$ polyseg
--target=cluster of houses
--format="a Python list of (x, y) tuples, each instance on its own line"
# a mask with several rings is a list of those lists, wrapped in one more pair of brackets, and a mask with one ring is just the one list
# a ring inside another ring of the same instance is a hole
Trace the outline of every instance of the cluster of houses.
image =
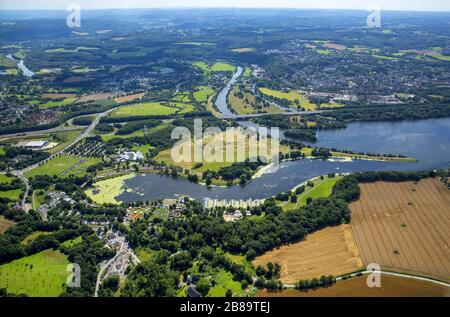
[(67, 202), (73, 205), (76, 203), (73, 199), (64, 192), (60, 191), (51, 191), (46, 194), (52, 199), (47, 203), (42, 205), (38, 208), (38, 212), (45, 218), (43, 219), (47, 219), (47, 215), (49, 211), (57, 206), (57, 204), (63, 201)]
[(265, 200), (264, 199), (260, 199), (252, 200), (254, 199), (242, 200), (222, 200), (206, 198), (204, 200), (204, 207), (208, 209), (214, 209), (218, 207), (223, 207), (225, 208), (230, 207), (238, 209), (244, 209), (251, 208), (259, 206), (263, 204)]

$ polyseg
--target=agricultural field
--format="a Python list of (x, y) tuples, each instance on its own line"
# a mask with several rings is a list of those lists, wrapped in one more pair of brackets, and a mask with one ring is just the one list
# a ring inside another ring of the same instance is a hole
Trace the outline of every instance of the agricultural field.
[[(254, 95), (248, 92), (243, 91), (240, 87), (236, 86), (231, 91), (228, 97), (229, 103), (236, 113), (236, 114), (240, 115), (251, 114), (260, 112), (269, 113), (279, 113), (284, 111), (278, 107), (273, 106), (269, 105), (268, 107), (264, 107), (264, 104), (261, 103), (257, 104), (257, 101)], [(243, 97), (240, 95), (243, 94)]]
[(290, 284), (294, 284), (303, 279), (307, 279), (318, 278), (323, 275), (332, 275), (337, 276), (357, 271), (363, 267), (363, 263), (359, 255), (358, 249), (353, 239), (351, 230), (349, 225), (344, 224), (339, 226), (326, 228), (311, 234), (303, 241), (284, 246), (266, 253), (256, 258), (252, 263), (256, 267), (259, 265), (265, 266), (268, 262), (278, 263), (282, 266), (281, 275), (281, 280), (285, 283)]
[(274, 90), (267, 88), (259, 88), (259, 91), (263, 94), (267, 96), (272, 97), (279, 99), (284, 99), (290, 101), (291, 103), (290, 107), (298, 109), (299, 107), (303, 108), (308, 111), (311, 110), (316, 110), (316, 105), (310, 102), (308, 98), (304, 93), (297, 91), (284, 92), (282, 91)]
[(52, 175), (68, 176), (74, 174), (81, 176), (85, 173), (87, 167), (100, 163), (100, 159), (96, 158), (86, 158), (71, 156), (62, 155), (55, 157), (48, 162), (29, 171), (24, 174), (29, 178), (38, 175), (45, 175), (54, 176)]
[(120, 176), (104, 180), (99, 181), (93, 184), (94, 188), (90, 189), (86, 191), (87, 196), (92, 199), (95, 203), (100, 204), (118, 204), (118, 201), (114, 198), (120, 195), (123, 191), (124, 181), (131, 178), (135, 176), (134, 174), (128, 174), (126, 175)]
[(258, 291), (255, 297), (450, 297), (450, 288), (440, 285), (425, 281), (411, 279), (393, 276), (383, 275), (381, 278), (381, 288), (368, 288), (366, 282), (367, 276), (355, 277), (350, 279), (339, 281), (333, 286), (328, 288), (323, 288), (306, 292), (291, 289), (281, 292)]
[(138, 99), (140, 99), (144, 97), (145, 93), (136, 93), (138, 94), (133, 94), (125, 96), (122, 96), (114, 98), (114, 101), (119, 104), (132, 101)]
[(333, 186), (337, 183), (336, 182), (342, 178), (341, 176), (336, 176), (332, 178), (326, 177), (322, 180), (318, 178), (312, 181), (314, 183), (314, 187), (306, 186), (305, 192), (301, 194), (297, 195), (297, 203), (292, 203), (290, 202), (281, 204), (283, 210), (288, 211), (297, 209), (307, 204), (307, 199), (310, 198), (315, 199), (328, 197), (331, 194)]
[(141, 103), (133, 105), (121, 107), (115, 110), (111, 113), (111, 117), (118, 118), (122, 117), (137, 116), (164, 115), (167, 115), (175, 113), (181, 110), (176, 106), (180, 104), (171, 103), (166, 105), (160, 102), (147, 102), (145, 103)]
[(64, 286), (68, 273), (66, 269), (69, 262), (66, 256), (58, 251), (50, 250), (46, 250), (39, 253), (26, 257), (11, 262), (0, 266), (0, 288), (6, 288), (9, 293), (20, 294), (24, 294), (28, 296), (39, 297), (55, 297), (59, 295), (64, 291)]
[(3, 215), (0, 215), (0, 234), (2, 234), (7, 230), (13, 225), (14, 225), (14, 222), (5, 218)]
[(215, 92), (212, 88), (203, 86), (199, 86), (201, 87), (197, 87), (198, 90), (193, 93), (193, 98), (194, 96), (195, 101), (200, 102), (202, 103), (207, 101), (209, 97), (215, 93)]
[(450, 254), (447, 249), (450, 242), (450, 220), (448, 216), (450, 209), (450, 192), (438, 179), (426, 179), (417, 183), (413, 182), (392, 183), (380, 182), (360, 185), (361, 191), (361, 198), (350, 205), (352, 216), (351, 227), (364, 264), (377, 263), (384, 269), (430, 277), (449, 282), (450, 273)]

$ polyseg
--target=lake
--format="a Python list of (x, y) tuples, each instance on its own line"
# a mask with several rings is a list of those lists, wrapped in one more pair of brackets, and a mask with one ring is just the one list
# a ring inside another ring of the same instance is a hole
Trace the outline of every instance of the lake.
[(176, 197), (182, 195), (187, 195), (198, 200), (206, 198), (229, 199), (261, 199), (286, 191), (311, 178), (333, 172), (338, 173), (391, 170), (429, 170), (450, 167), (450, 118), (413, 121), (395, 122), (351, 123), (346, 129), (319, 132), (317, 146), (348, 150), (386, 154), (399, 154), (418, 158), (418, 163), (407, 163), (368, 161), (358, 160), (350, 162), (339, 162), (308, 159), (282, 163), (277, 172), (264, 175), (243, 186), (234, 186), (229, 188), (215, 187), (209, 189), (203, 186), (192, 183), (182, 178), (174, 179), (169, 176), (150, 174), (139, 175), (124, 182), (126, 187), (132, 190), (117, 196), (118, 200), (128, 202), (146, 200), (152, 200), (164, 197)]

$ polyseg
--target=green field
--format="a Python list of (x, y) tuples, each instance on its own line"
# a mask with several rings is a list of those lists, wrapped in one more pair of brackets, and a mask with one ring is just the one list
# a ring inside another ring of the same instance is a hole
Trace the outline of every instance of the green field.
[(242, 288), (240, 282), (233, 281), (232, 277), (233, 277), (231, 273), (222, 269), (214, 276), (214, 281), (216, 282), (215, 286), (211, 287), (211, 288), (208, 294), (209, 297), (225, 297), (227, 291), (229, 288), (232, 292), (234, 297), (242, 297), (246, 295), (246, 292)]
[(194, 62), (193, 65), (203, 70), (204, 73), (207, 74), (211, 72), (234, 72), (237, 68), (233, 65), (221, 62), (217, 62), (212, 65), (208, 65), (207, 63), (203, 62)]
[(429, 56), (433, 57), (433, 58), (443, 61), (450, 61), (450, 56), (448, 56), (438, 53), (434, 54), (430, 54)]
[(74, 140), (79, 136), (80, 136), (83, 131), (83, 129), (79, 129), (81, 130), (71, 130), (52, 133), (50, 135), (49, 141), (52, 142), (59, 143), (56, 146), (48, 150), (46, 150), (50, 153), (55, 153), (65, 148), (68, 144)]
[(54, 53), (76, 53), (84, 51), (89, 51), (98, 50), (98, 48), (92, 47), (78, 47), (75, 49), (69, 49), (61, 48), (51, 49), (45, 50), (45, 53), (53, 54)]
[(23, 191), (20, 189), (13, 189), (15, 190), (1, 191), (0, 192), (0, 197), (5, 198), (7, 198), (11, 200), (15, 200), (16, 201), (20, 199), (20, 195), (21, 195)]
[(251, 76), (252, 72), (251, 68), (247, 67), (246, 67), (244, 71), (243, 76), (248, 78), (249, 77)]
[(61, 244), (60, 246), (64, 248), (71, 248), (81, 243), (82, 243), (83, 239), (82, 236), (80, 236), (74, 239), (68, 240), (62, 243)]
[(131, 178), (135, 176), (135, 174), (128, 174), (126, 175), (120, 176), (113, 178), (108, 179), (99, 181), (94, 184), (94, 188), (86, 191), (87, 196), (92, 199), (95, 203), (100, 204), (118, 204), (118, 201), (114, 198), (120, 195), (123, 191), (124, 181)]
[(55, 107), (60, 107), (70, 105), (75, 102), (76, 98), (65, 98), (65, 99), (58, 101), (50, 101), (46, 103), (40, 105), (41, 108), (46, 108), (44, 109)]
[(0, 174), (0, 184), (8, 184), (10, 183), (15, 179), (17, 178), (13, 177), (7, 176), (4, 174)]
[(298, 200), (295, 204), (290, 202), (282, 204), (283, 210), (287, 211), (294, 210), (307, 204), (306, 202), (309, 197), (313, 199), (324, 198), (328, 197), (331, 193), (332, 189), (336, 182), (342, 178), (341, 176), (335, 176), (334, 178), (330, 178), (326, 177), (322, 180), (318, 179), (313, 181), (315, 186), (313, 187), (306, 186), (306, 190), (301, 194), (297, 196)]
[(201, 87), (197, 87), (198, 90), (193, 93), (193, 95), (194, 99), (198, 102), (205, 102), (208, 100), (209, 96), (213, 95), (215, 92), (212, 88), (208, 87), (200, 86)]
[(5, 154), (5, 150), (4, 146), (0, 146), (0, 156), (4, 156), (6, 153)]
[(291, 102), (291, 107), (296, 108), (299, 106), (307, 110), (316, 110), (316, 105), (310, 102), (305, 94), (294, 90), (287, 92), (280, 91), (267, 88), (258, 88), (261, 93), (270, 97), (287, 100)]
[[(100, 158), (87, 158), (68, 156), (62, 155), (64, 156), (58, 156), (54, 158), (48, 162), (29, 171), (24, 174), (29, 178), (38, 175), (46, 175), (50, 176), (59, 175), (65, 172), (64, 176), (66, 177), (73, 174), (80, 176), (84, 175), (86, 168), (92, 165), (96, 165), (100, 162)], [(67, 170), (77, 164), (80, 164), (75, 167), (69, 171)], [(84, 164), (80, 162), (85, 161)]]
[(179, 109), (175, 107), (164, 105), (160, 102), (146, 102), (144, 103), (138, 103), (138, 104), (121, 107), (112, 112), (111, 115), (113, 117), (121, 117), (138, 116), (161, 115), (166, 115), (175, 113), (179, 111)]
[(6, 288), (8, 293), (23, 294), (34, 297), (56, 297), (64, 291), (64, 286), (68, 273), (66, 269), (69, 262), (66, 256), (58, 251), (50, 250), (46, 250), (34, 255), (22, 258), (0, 266), (0, 288)]

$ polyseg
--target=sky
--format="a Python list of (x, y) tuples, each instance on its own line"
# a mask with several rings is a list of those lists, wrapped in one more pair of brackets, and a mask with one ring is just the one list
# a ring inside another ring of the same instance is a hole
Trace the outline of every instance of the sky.
[(371, 3), (375, 3), (379, 5), (382, 10), (434, 11), (450, 11), (450, 0), (0, 0), (0, 10), (31, 10), (29, 9), (65, 10), (68, 4), (73, 2), (80, 4), (82, 9), (135, 8), (163, 8), (186, 7), (236, 7), (240, 8), (244, 7), (253, 8), (257, 7), (266, 8), (306, 8), (329, 9), (359, 9), (366, 10)]

